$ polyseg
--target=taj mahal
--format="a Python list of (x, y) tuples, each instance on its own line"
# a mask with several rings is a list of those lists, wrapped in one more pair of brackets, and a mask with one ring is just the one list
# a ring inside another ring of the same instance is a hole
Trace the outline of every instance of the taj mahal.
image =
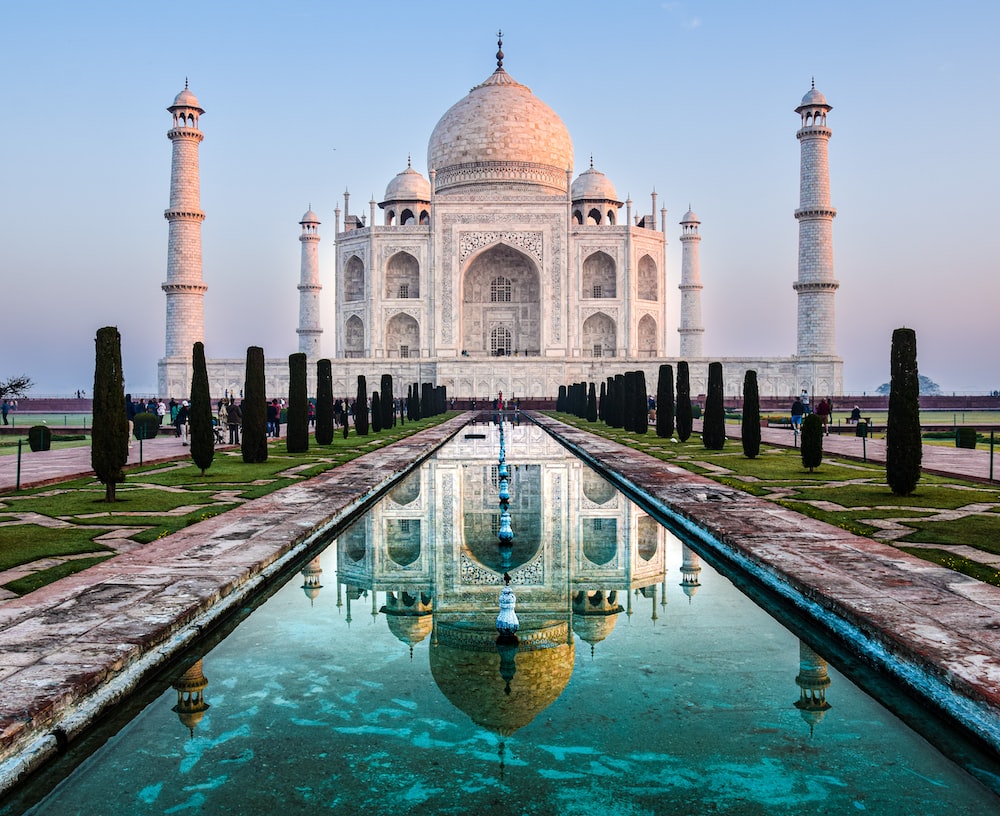
[[(830, 104), (813, 86), (799, 103), (800, 182), (798, 270), (792, 285), (797, 297), (797, 350), (784, 358), (704, 357), (698, 217), (691, 209), (680, 219), (681, 268), (673, 283), (667, 265), (668, 222), (654, 191), (647, 206), (620, 200), (613, 182), (592, 164), (574, 177), (574, 143), (558, 114), (506, 71), (501, 42), (494, 72), (445, 112), (428, 139), (425, 177), (411, 163), (388, 182), (382, 202), (368, 201), (368, 212), (354, 212), (347, 192), (334, 212), (335, 269), (319, 270), (320, 219), (310, 206), (300, 221), (299, 325), (287, 351), (306, 353), (312, 380), (317, 358), (332, 359), (335, 394), (354, 393), (358, 374), (372, 382), (389, 373), (398, 383), (433, 382), (458, 398), (481, 398), (501, 392), (513, 398), (554, 397), (560, 385), (641, 369), (654, 388), (660, 364), (688, 361), (693, 395), (706, 391), (708, 362), (723, 362), (726, 395), (740, 395), (745, 371), (756, 370), (762, 396), (787, 396), (802, 390), (834, 396), (843, 393), (843, 362), (835, 353), (835, 295), (839, 285), (834, 276), (828, 153)], [(172, 152), (166, 282), (166, 351), (158, 366), (158, 393), (178, 397), (190, 392), (192, 344), (203, 339), (206, 286), (202, 272), (199, 150), (203, 109), (186, 83), (170, 107)], [(242, 392), (245, 359), (209, 359), (209, 379), (214, 396)], [(288, 394), (288, 357), (266, 360), (267, 394)], [(668, 336), (679, 335), (679, 356), (666, 356)], [(321, 315), (333, 315), (332, 332), (325, 332)]]

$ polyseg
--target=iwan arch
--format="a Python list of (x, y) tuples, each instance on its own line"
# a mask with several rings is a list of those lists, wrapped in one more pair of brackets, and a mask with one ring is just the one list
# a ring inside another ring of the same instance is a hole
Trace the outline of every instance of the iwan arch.
[[(398, 382), (430, 381), (447, 386), (450, 396), (484, 398), (498, 393), (523, 398), (554, 396), (560, 385), (640, 368), (653, 384), (661, 362), (690, 361), (693, 392), (704, 391), (708, 359), (703, 356), (698, 217), (690, 211), (681, 219), (682, 264), (679, 279), (668, 288), (666, 214), (652, 193), (649, 212), (619, 200), (613, 183), (592, 165), (574, 178), (573, 142), (559, 116), (505, 71), (499, 51), (496, 70), (442, 115), (428, 142), (426, 177), (409, 166), (389, 182), (382, 202), (369, 201), (366, 214), (351, 212), (349, 194), (334, 212), (335, 266), (322, 286), (317, 251), (320, 221), (311, 209), (302, 217), (299, 347), (311, 359), (333, 357), (336, 394), (353, 394), (357, 375), (392, 374)], [(842, 363), (834, 349), (834, 281), (827, 153), (826, 99), (812, 88), (797, 110), (802, 116), (801, 142), (800, 259), (795, 288), (799, 302), (797, 354), (783, 358), (723, 358), (727, 395), (740, 393), (745, 370), (756, 369), (763, 395), (790, 395), (804, 388), (828, 395), (842, 394)], [(186, 87), (172, 105), (174, 156), (170, 207), (171, 248), (167, 284), (167, 355), (159, 364), (160, 391), (173, 396), (187, 393), (190, 364), (184, 352), (202, 331), (201, 304), (205, 291), (201, 276), (197, 151), (201, 107)], [(242, 388), (243, 359), (209, 361), (213, 394)], [(287, 394), (287, 358), (267, 361), (268, 393)], [(680, 357), (666, 358), (667, 337), (680, 334)], [(320, 312), (333, 316), (333, 332), (325, 335)]]

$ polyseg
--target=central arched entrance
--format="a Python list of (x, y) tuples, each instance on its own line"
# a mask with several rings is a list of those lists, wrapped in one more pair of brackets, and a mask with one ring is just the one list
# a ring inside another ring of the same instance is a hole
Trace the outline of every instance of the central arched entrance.
[(502, 356), (517, 354), (538, 355), (541, 347), (541, 304), (540, 279), (537, 267), (529, 257), (507, 245), (500, 244), (484, 251), (472, 259), (465, 270), (462, 291), (462, 349), (470, 354)]

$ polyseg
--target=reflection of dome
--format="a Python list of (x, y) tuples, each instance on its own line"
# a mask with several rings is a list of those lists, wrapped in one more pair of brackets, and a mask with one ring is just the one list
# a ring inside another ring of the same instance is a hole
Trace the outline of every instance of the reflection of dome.
[(533, 188), (538, 191), (565, 194), (567, 185), (566, 172), (573, 167), (573, 151), (571, 139), (563, 122), (551, 108), (533, 95), (529, 88), (515, 81), (501, 66), (492, 75), (449, 109), (438, 122), (429, 140), (427, 167), (436, 173), (435, 186), (438, 193), (471, 186), (497, 185)]
[(590, 644), (592, 656), (596, 644), (604, 640), (615, 628), (619, 613), (623, 612), (623, 607), (617, 603), (617, 593), (613, 590), (606, 593), (597, 589), (597, 591), (580, 591), (574, 594), (572, 603), (573, 609), (573, 630), (581, 639)]
[(411, 648), (425, 639), (431, 632), (433, 628), (433, 619), (430, 613), (415, 615), (392, 615), (384, 606), (381, 611), (387, 613), (387, 625), (390, 632), (400, 641), (406, 644)]
[(383, 203), (394, 201), (414, 201), (429, 202), (431, 190), (429, 181), (409, 165), (406, 169), (395, 176), (393, 180), (387, 186)]
[(604, 174), (597, 170), (591, 164), (590, 168), (579, 175), (573, 183), (571, 189), (571, 197), (573, 201), (588, 200), (596, 200), (617, 202), (617, 193), (612, 183)]
[(303, 568), (302, 573), (304, 583), (302, 587), (304, 593), (312, 602), (317, 598), (322, 588), (321, 579), (322, 569), (320, 565), (320, 557), (318, 556), (313, 559)]
[(497, 650), (496, 633), (492, 620), (484, 619), (479, 627), (438, 624), (436, 645), (430, 650), (430, 667), (436, 684), (454, 706), (465, 713), (477, 724), (502, 736), (508, 736), (528, 724), (559, 697), (568, 683), (573, 670), (575, 650), (565, 622), (552, 623), (539, 627), (522, 622), (515, 659), (516, 672), (510, 683), (510, 693), (505, 693), (506, 683), (500, 672), (501, 657)]

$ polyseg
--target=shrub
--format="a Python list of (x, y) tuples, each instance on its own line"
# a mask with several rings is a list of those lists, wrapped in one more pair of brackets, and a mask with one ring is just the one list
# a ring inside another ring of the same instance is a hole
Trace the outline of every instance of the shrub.
[(975, 449), (978, 435), (975, 429), (970, 427), (957, 427), (956, 447), (970, 449)]
[(52, 433), (48, 426), (44, 425), (35, 425), (30, 428), (28, 432), (28, 440), (30, 449), (34, 452), (47, 451), (51, 448)]
[(116, 327), (104, 327), (98, 330), (96, 337), (96, 352), (92, 410), (94, 418), (91, 446), (91, 463), (98, 481), (105, 485), (105, 500), (112, 503), (116, 500), (116, 484), (125, 481), (124, 467), (128, 458), (128, 423), (123, 386), (124, 382), (121, 358), (121, 337)]
[(811, 413), (803, 418), (801, 437), (801, 457), (803, 466), (811, 472), (821, 464), (823, 455), (823, 424), (818, 415)]
[(155, 413), (144, 412), (135, 415), (133, 418), (133, 435), (136, 440), (148, 440), (156, 437), (160, 428), (160, 419)]

